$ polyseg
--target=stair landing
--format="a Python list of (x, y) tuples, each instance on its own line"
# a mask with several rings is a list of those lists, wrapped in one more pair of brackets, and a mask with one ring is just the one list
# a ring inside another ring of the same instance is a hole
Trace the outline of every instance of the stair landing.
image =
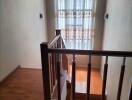
[[(87, 85), (87, 67), (81, 66), (83, 67), (76, 67), (76, 93), (86, 93)], [(100, 73), (100, 70), (98, 69), (92, 68), (91, 73), (91, 79), (90, 94), (92, 94), (101, 95), (102, 91), (102, 81)], [(70, 81), (71, 79), (72, 66), (70, 64), (68, 70), (69, 76)]]

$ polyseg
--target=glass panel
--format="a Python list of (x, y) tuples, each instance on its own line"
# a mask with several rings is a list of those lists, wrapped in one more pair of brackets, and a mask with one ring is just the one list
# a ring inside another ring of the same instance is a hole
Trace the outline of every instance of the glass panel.
[(65, 8), (65, 0), (58, 0), (57, 4), (58, 2), (58, 8), (57, 6), (58, 10), (64, 10)]
[(83, 1), (85, 0), (76, 0), (76, 10), (82, 10), (83, 8)]
[(85, 9), (92, 9), (93, 7), (92, 8), (93, 0), (85, 0)]
[(58, 29), (61, 29), (62, 36), (67, 47), (67, 48), (78, 49), (91, 49), (93, 41), (94, 32), (93, 21), (94, 23), (94, 18), (92, 10), (94, 8), (93, 5), (94, 0), (56, 0), (56, 25)]
[(73, 10), (74, 8), (74, 0), (65, 0), (66, 4), (66, 8), (65, 9), (69, 10)]

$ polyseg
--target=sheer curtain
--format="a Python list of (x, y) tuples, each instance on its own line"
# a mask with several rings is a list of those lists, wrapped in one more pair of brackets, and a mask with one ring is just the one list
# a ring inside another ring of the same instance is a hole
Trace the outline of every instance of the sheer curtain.
[(94, 31), (94, 22), (95, 12), (94, 14), (95, 6), (95, 0), (55, 0), (55, 8), (56, 24), (56, 28), (61, 30), (62, 36), (65, 44), (67, 48), (74, 49), (93, 49)]

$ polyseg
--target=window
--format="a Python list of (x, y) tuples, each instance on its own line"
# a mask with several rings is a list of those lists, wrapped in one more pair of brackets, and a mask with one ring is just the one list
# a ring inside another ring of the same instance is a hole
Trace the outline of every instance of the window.
[(93, 0), (57, 0), (55, 1), (56, 9), (55, 13), (56, 19), (56, 28), (61, 30), (62, 35), (64, 42), (65, 43), (67, 48), (74, 49), (93, 49), (94, 31), (94, 27), (95, 11), (94, 13), (95, 5), (94, 7), (95, 1)]

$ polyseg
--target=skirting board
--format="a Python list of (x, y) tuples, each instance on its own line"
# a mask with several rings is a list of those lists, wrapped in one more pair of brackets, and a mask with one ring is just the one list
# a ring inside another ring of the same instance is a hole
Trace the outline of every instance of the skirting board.
[(0, 85), (1, 84), (9, 78), (9, 76), (11, 76), (15, 71), (21, 67), (19, 64), (15, 69), (11, 72), (4, 78), (0, 81)]
[(25, 66), (21, 65), (21, 68), (25, 68), (34, 69), (42, 69), (42, 67), (40, 66), (36, 66), (38, 67), (34, 66), (36, 67), (32, 66)]

